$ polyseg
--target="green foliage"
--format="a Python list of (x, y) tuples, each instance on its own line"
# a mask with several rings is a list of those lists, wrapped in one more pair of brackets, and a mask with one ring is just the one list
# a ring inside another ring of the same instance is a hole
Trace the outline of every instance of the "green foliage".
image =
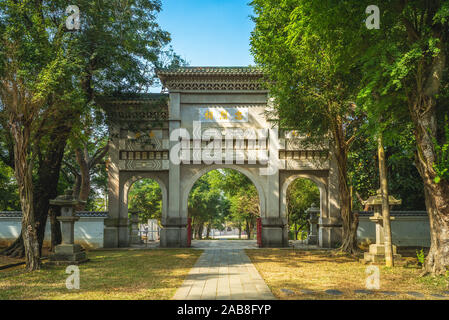
[(188, 209), (189, 217), (192, 218), (194, 227), (200, 236), (204, 226), (206, 223), (209, 229), (213, 228), (222, 229), (225, 222), (229, 216), (229, 209), (230, 205), (229, 201), (221, 190), (217, 186), (217, 180), (221, 179), (221, 173), (215, 170), (207, 173), (200, 178), (194, 185), (189, 195), (188, 204)]
[(141, 223), (146, 223), (150, 219), (156, 219), (160, 221), (162, 214), (162, 193), (161, 189), (159, 185), (156, 181), (149, 179), (143, 179), (134, 183), (129, 192), (128, 197), (128, 212), (138, 212)]
[(302, 231), (307, 231), (309, 226), (306, 210), (310, 208), (312, 204), (314, 204), (319, 207), (320, 201), (320, 193), (318, 188), (315, 183), (307, 179), (297, 179), (292, 182), (287, 191), (287, 211), (290, 230), (295, 232)]
[[(354, 137), (352, 145), (348, 146), (348, 184), (365, 199), (374, 193), (378, 186), (375, 137), (382, 132), (387, 153), (389, 185), (392, 194), (402, 197), (403, 203), (400, 209), (424, 210), (423, 182), (414, 163), (417, 150), (423, 149), (415, 139), (417, 128), (413, 115), (420, 115), (419, 104), (413, 102), (423, 100), (417, 95), (431, 89), (423, 87), (438, 54), (443, 50), (448, 53), (447, 39), (448, 23), (448, 3), (443, 1), (393, 1), (379, 5), (381, 13), (381, 29), (368, 31), (363, 20), (367, 16), (364, 9), (372, 3), (368, 0), (355, 1), (253, 0), (252, 4), (256, 15), (254, 19), (256, 26), (251, 39), (252, 49), (258, 63), (264, 68), (269, 77), (269, 87), (277, 101), (276, 113), (281, 119), (281, 126), (295, 129), (317, 141), (332, 128), (333, 119), (341, 117), (345, 130), (345, 138)], [(439, 115), (438, 120), (439, 128), (447, 124), (442, 121), (448, 109), (448, 73), (444, 72), (440, 93), (435, 94)], [(440, 136), (438, 149), (439, 156), (434, 168), (438, 173), (437, 182), (447, 173), (447, 150)], [(363, 209), (356, 203), (355, 209)]]
[(418, 261), (420, 265), (424, 265), (425, 261), (425, 254), (423, 249), (419, 250), (421, 251), (416, 250), (417, 258)]
[(258, 192), (256, 188), (249, 178), (236, 170), (225, 169), (217, 171), (212, 182), (213, 186), (223, 191), (230, 204), (229, 210), (231, 215), (228, 220), (230, 220), (234, 226), (240, 229), (246, 229), (246, 232), (251, 232), (254, 228), (256, 224), (256, 220), (260, 215), (260, 209)]
[(19, 211), (21, 210), (17, 184), (16, 184), (13, 170), (0, 161), (0, 211)]
[(252, 183), (249, 178), (237, 171), (225, 169), (211, 171), (201, 177), (192, 188), (189, 196), (188, 205), (189, 215), (193, 220), (194, 229), (201, 233), (203, 226), (206, 225), (210, 228), (223, 229), (224, 223), (230, 223), (235, 227), (249, 231), (254, 229), (256, 222), (256, 218), (260, 215), (259, 200), (256, 188)]
[(438, 185), (442, 179), (449, 181), (449, 126), (448, 117), (446, 114), (445, 119), (446, 124), (444, 126), (444, 140), (440, 145), (434, 138), (434, 145), (437, 157), (436, 162), (432, 165), (436, 173), (435, 181)]
[[(393, 210), (425, 210), (424, 189), (423, 183), (418, 171), (414, 163), (414, 142), (413, 135), (411, 130), (407, 130), (400, 135), (386, 147), (387, 165), (387, 173), (390, 193), (396, 197), (403, 200), (401, 206), (395, 206)], [(353, 187), (353, 210), (363, 210), (364, 208), (359, 199), (365, 200), (370, 196), (375, 195), (380, 185), (378, 173), (377, 142), (373, 139), (369, 137), (368, 132), (362, 130), (354, 142), (353, 147), (348, 155), (348, 174), (350, 183)]]
[(340, 30), (334, 32), (324, 33), (322, 24), (327, 23), (327, 19), (335, 14), (327, 12), (323, 15), (321, 6), (318, 2), (289, 0), (280, 2), (268, 0), (256, 0), (252, 2), (256, 15), (253, 19), (257, 25), (251, 37), (252, 51), (258, 64), (262, 66), (270, 81), (266, 82), (272, 94), (276, 99), (276, 115), (281, 127), (295, 129), (302, 135), (310, 138), (311, 142), (319, 142), (339, 125), (335, 122), (339, 116), (348, 124), (354, 118), (351, 101), (355, 99), (354, 88), (357, 84), (358, 73), (355, 72), (350, 49), (337, 41), (341, 34), (337, 34)]
[[(168, 45), (171, 39), (169, 33), (162, 30), (155, 20), (161, 9), (161, 2), (157, 0), (106, 1), (76, 0), (81, 12), (81, 30), (74, 32), (65, 32), (67, 1), (0, 1), (0, 84), (6, 84), (11, 79), (15, 79), (17, 87), (24, 91), (21, 96), (31, 96), (34, 102), (40, 102), (32, 125), (33, 133), (29, 158), (42, 157), (51, 152), (51, 141), (55, 140), (55, 136), (64, 134), (64, 125), (70, 129), (70, 144), (66, 152), (58, 190), (73, 186), (81, 168), (74, 157), (74, 149), (86, 147), (88, 158), (94, 157), (97, 151), (107, 145), (108, 133), (103, 113), (96, 102), (98, 96), (128, 94), (147, 91), (158, 82), (155, 72), (156, 68), (180, 65), (185, 63)], [(101, 158), (99, 163), (91, 168), (89, 174), (93, 182), (86, 209), (106, 209), (99, 199), (106, 191), (104, 163)], [(0, 155), (3, 160), (13, 160), (11, 139), (8, 130), (0, 131)], [(7, 124), (11, 93), (5, 94), (0, 89), (0, 125), (2, 129), (7, 129)], [(27, 112), (17, 110), (19, 117)], [(65, 121), (56, 120), (58, 115)]]

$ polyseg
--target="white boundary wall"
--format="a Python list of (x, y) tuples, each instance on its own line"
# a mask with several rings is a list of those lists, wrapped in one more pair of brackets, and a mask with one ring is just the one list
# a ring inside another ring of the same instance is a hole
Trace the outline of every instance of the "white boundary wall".
[[(401, 247), (430, 247), (430, 228), (428, 215), (425, 211), (421, 212), (417, 211), (416, 212), (408, 211), (392, 211), (391, 215), (395, 217), (395, 220), (391, 222), (392, 234), (392, 239), (394, 244)], [(357, 233), (360, 242), (366, 239), (370, 239), (375, 244), (375, 223), (370, 221), (369, 218), (373, 213), (369, 213), (361, 212), (359, 218), (359, 225)]]
[[(101, 212), (83, 212), (78, 214), (80, 216), (80, 220), (75, 223), (75, 242), (87, 247), (94, 248), (99, 248), (103, 247), (104, 221), (107, 217), (107, 213)], [(21, 227), (21, 212), (0, 212), (0, 242), (4, 244), (15, 240), (20, 235)], [(47, 222), (44, 241), (50, 241), (51, 234), (49, 218)]]

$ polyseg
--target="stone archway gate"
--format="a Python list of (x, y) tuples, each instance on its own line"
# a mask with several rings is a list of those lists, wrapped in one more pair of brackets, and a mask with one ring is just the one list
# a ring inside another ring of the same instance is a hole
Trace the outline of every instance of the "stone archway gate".
[[(106, 98), (101, 102), (108, 116), (110, 131), (110, 142), (108, 166), (109, 208), (109, 218), (105, 221), (104, 248), (129, 247), (128, 214), (128, 192), (133, 183), (139, 179), (150, 178), (156, 180), (161, 187), (163, 197), (161, 247), (187, 247), (187, 202), (189, 193), (196, 180), (209, 171), (222, 168), (230, 168), (242, 172), (253, 182), (259, 193), (262, 227), (262, 246), (267, 247), (288, 247), (288, 234), (286, 210), (286, 195), (289, 184), (296, 178), (308, 178), (315, 182), (321, 193), (319, 243), (320, 247), (332, 247), (341, 241), (341, 224), (338, 194), (338, 169), (328, 142), (323, 141), (322, 146), (306, 147), (294, 131), (279, 130), (266, 114), (271, 109), (271, 101), (261, 83), (262, 73), (259, 69), (242, 67), (185, 67), (171, 70), (159, 70), (158, 75), (167, 93)], [(257, 131), (257, 138), (246, 133)], [(243, 133), (243, 137), (235, 135)]]

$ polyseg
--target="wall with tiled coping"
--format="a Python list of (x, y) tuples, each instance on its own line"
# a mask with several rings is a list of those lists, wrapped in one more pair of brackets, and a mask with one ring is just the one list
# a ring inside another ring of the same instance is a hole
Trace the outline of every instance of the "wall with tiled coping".
[[(428, 216), (425, 211), (392, 211), (391, 215), (396, 218), (392, 223), (392, 231), (393, 243), (399, 246), (430, 247), (430, 229)], [(103, 242), (104, 220), (107, 216), (107, 212), (77, 212), (80, 219), (75, 225), (75, 241), (85, 246), (96, 248), (103, 247)], [(0, 212), (0, 244), (8, 243), (15, 240), (20, 233), (21, 225), (21, 212)], [(374, 213), (370, 212), (359, 212), (359, 226), (357, 234), (360, 241), (368, 239), (375, 243), (375, 224), (368, 219)], [(50, 241), (50, 223), (47, 221), (45, 241)]]
[[(398, 246), (407, 247), (430, 247), (430, 227), (427, 212), (423, 211), (392, 211), (390, 215), (396, 218), (391, 223), (393, 243)], [(369, 238), (375, 244), (375, 223), (370, 221), (369, 217), (373, 215), (373, 212), (359, 212), (359, 219), (358, 238), (362, 241)]]
[[(83, 247), (96, 248), (103, 247), (104, 221), (107, 217), (107, 212), (78, 212), (77, 214), (81, 219), (75, 223), (75, 242), (85, 246)], [(15, 240), (20, 235), (21, 227), (21, 222), (22, 212), (0, 212), (0, 245), (8, 244)], [(51, 236), (49, 219), (47, 219), (46, 231), (45, 234), (44, 245), (48, 244)]]

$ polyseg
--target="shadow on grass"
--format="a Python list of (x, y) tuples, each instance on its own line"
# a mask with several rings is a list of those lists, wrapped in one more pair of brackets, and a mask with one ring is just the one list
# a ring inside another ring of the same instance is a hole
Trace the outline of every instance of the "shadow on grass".
[(80, 290), (68, 290), (65, 285), (66, 280), (69, 275), (65, 273), (65, 266), (43, 265), (41, 270), (27, 274), (23, 268), (6, 272), (0, 273), (0, 299), (157, 299), (170, 299), (176, 290), (182, 283), (200, 255), (201, 251), (185, 250), (174, 250), (122, 251), (119, 252), (103, 251), (88, 252), (90, 262), (80, 265)]
[[(360, 263), (355, 258), (339, 255), (334, 255), (330, 252), (305, 251), (296, 253), (277, 249), (264, 249), (260, 250), (247, 250), (248, 255), (264, 279), (278, 298), (285, 299), (414, 299), (417, 298), (406, 294), (407, 290), (421, 292), (426, 295), (426, 299), (432, 298), (432, 294), (444, 292), (445, 287), (441, 278), (432, 281), (428, 278), (419, 278), (420, 270), (398, 266), (394, 268), (387, 268), (379, 265), (381, 291), (395, 291), (399, 292), (395, 297), (378, 293), (366, 294), (358, 292), (365, 289), (367, 276), (366, 270), (367, 266)], [(333, 296), (324, 292), (329, 289), (336, 289), (343, 292), (342, 296)], [(316, 295), (302, 294), (302, 290), (315, 291)], [(293, 295), (287, 295), (285, 289), (295, 291)]]

